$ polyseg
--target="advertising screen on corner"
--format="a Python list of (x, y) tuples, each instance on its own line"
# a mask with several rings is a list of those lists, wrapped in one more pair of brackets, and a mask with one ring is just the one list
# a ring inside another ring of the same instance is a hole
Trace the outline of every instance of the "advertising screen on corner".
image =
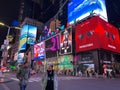
[(107, 22), (107, 15), (106, 11), (105, 0), (72, 0), (68, 5), (68, 22), (69, 24), (73, 24), (75, 20), (76, 21), (81, 20), (86, 17), (90, 15), (92, 13), (94, 13), (103, 17), (103, 20), (104, 18)]
[(27, 44), (29, 44), (33, 45), (35, 43), (37, 31), (37, 27), (32, 25), (25, 24), (22, 28), (20, 38), (20, 43), (19, 50), (21, 51), (26, 50)]
[(34, 44), (36, 40), (37, 28), (37, 27), (32, 25), (28, 25), (28, 31), (27, 44), (29, 44), (33, 45)]
[(27, 39), (28, 27), (29, 26), (25, 25), (22, 27), (20, 38), (20, 41), (19, 50), (26, 50)]
[(98, 17), (98, 16), (91, 18), (84, 22), (77, 25), (76, 24), (75, 32), (75, 36), (76, 48), (76, 52), (81, 52), (89, 50), (93, 50), (101, 48), (102, 49), (111, 51), (116, 52), (118, 52), (119, 54), (120, 46), (119, 48), (120, 44), (119, 46), (120, 41), (119, 36), (118, 29), (112, 25)]

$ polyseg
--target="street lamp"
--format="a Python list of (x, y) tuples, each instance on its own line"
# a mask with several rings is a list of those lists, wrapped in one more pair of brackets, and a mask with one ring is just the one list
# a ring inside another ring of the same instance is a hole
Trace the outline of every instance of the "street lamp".
[(7, 25), (2, 22), (0, 22), (0, 26), (4, 26), (8, 28), (8, 30), (6, 38), (8, 41), (8, 38), (10, 31), (11, 28), (18, 29), (22, 29), (20, 27), (12, 26)]
[(7, 59), (7, 55), (6, 54), (8, 50), (9, 44), (8, 35), (9, 37), (10, 29), (14, 28), (15, 29), (20, 29), (18, 30), (22, 29), (20, 27), (12, 26), (7, 25), (2, 22), (0, 22), (0, 26), (4, 26), (8, 28), (7, 35), (6, 36), (6, 40), (4, 40), (4, 48), (2, 49), (4, 49), (2, 53), (3, 53), (2, 56), (3, 54), (3, 59)]

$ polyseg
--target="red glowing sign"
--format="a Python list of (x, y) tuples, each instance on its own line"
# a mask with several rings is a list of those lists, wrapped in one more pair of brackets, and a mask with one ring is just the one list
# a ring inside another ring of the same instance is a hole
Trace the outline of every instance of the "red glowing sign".
[(110, 24), (103, 20), (97, 16), (95, 17), (93, 17), (88, 20), (87, 20), (82, 23), (78, 24), (75, 28), (75, 34), (76, 48), (76, 52), (81, 52), (83, 51), (96, 49), (101, 48), (115, 52), (120, 52), (119, 49), (120, 51), (119, 45), (120, 43), (119, 36), (117, 28), (116, 28)]

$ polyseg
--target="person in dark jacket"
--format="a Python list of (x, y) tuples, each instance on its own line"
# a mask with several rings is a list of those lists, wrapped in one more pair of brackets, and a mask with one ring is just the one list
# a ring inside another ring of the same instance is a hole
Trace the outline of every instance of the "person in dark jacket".
[(50, 65), (47, 70), (47, 83), (46, 90), (54, 90), (54, 72), (53, 67), (54, 66)]
[(17, 73), (17, 77), (19, 80), (20, 90), (25, 90), (28, 83), (28, 81), (30, 77), (30, 71), (29, 64), (26, 62), (24, 62), (24, 64), (20, 66), (18, 72)]
[(53, 65), (49, 65), (47, 69), (47, 70), (42, 78), (42, 90), (58, 90), (58, 83), (57, 76), (54, 71), (53, 69)]

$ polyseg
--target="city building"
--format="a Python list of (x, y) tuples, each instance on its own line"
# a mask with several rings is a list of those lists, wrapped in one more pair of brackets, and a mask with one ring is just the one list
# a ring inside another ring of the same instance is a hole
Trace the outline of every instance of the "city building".
[(103, 66), (106, 66), (108, 70), (109, 69), (116, 69), (118, 72), (119, 68), (116, 68), (116, 66), (119, 62), (120, 61), (116, 59), (116, 56), (120, 54), (120, 49), (119, 44), (120, 46), (120, 40), (118, 30), (116, 27), (105, 21), (98, 16), (94, 16), (80, 23), (75, 26), (75, 44), (76, 52), (75, 50), (77, 57), (78, 55), (77, 61), (78, 67), (84, 74), (87, 70), (88, 71), (90, 72), (91, 70), (100, 74), (102, 74), (104, 73), (104, 69)]
[[(84, 0), (81, 2), (78, 0), (73, 0), (69, 2), (69, 0), (53, 0), (52, 2), (49, 0), (21, 0), (20, 10), (19, 21), (21, 23), (21, 27), (22, 27), (27, 24), (34, 25), (38, 27), (37, 38), (36, 40), (39, 40), (39, 43), (44, 42), (45, 55), (46, 54), (43, 59), (39, 59), (42, 57), (37, 58), (37, 59), (33, 57), (33, 51), (32, 51), (34, 47), (30, 48), (31, 49), (27, 48), (27, 51), (23, 52), (28, 56), (30, 61), (31, 60), (40, 61), (44, 63), (43, 61), (54, 64), (56, 70), (61, 69), (69, 69), (73, 68), (76, 72), (80, 70), (84, 73), (89, 69), (89, 71), (92, 70), (97, 73), (102, 74), (103, 72), (103, 66), (106, 65), (106, 67), (111, 68), (115, 67), (115, 68), (119, 66), (118, 64), (119, 60), (115, 57), (118, 57), (120, 52), (119, 45), (119, 34), (117, 28), (111, 25), (112, 24), (118, 27), (117, 21), (112, 17), (110, 17), (111, 14), (109, 8), (109, 4), (110, 0)], [(14, 54), (12, 55), (16, 54), (17, 49), (16, 48), (16, 52), (14, 48)], [(63, 24), (64, 28), (60, 29)], [(16, 45), (18, 45), (18, 42), (16, 42)], [(71, 27), (66, 27), (70, 25)], [(73, 51), (73, 48), (77, 48), (75, 49)], [(19, 32), (18, 37), (20, 34)], [(107, 14), (108, 11), (108, 16)], [(111, 24), (108, 23), (110, 22)], [(105, 41), (102, 40), (104, 39)], [(118, 67), (117, 70), (119, 69)]]

